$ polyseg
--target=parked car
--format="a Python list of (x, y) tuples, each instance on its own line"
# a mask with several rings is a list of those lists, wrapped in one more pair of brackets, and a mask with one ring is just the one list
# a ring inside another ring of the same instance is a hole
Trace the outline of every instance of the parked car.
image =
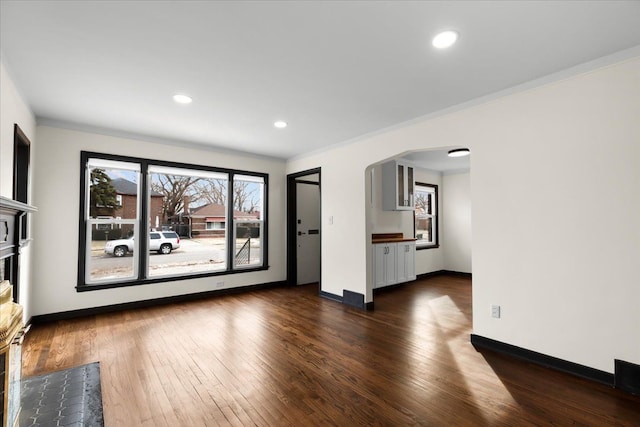
[[(161, 232), (149, 232), (149, 251), (156, 251), (160, 254), (170, 254), (174, 249), (178, 249), (180, 246), (180, 238), (177, 233), (170, 231), (165, 231)], [(134, 238), (133, 236), (127, 239), (121, 239), (109, 241), (105, 244), (104, 252), (113, 255), (117, 257), (121, 257), (134, 250)]]

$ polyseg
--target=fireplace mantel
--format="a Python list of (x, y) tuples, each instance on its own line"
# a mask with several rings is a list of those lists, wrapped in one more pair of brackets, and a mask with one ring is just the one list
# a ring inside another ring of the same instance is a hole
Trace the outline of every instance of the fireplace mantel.
[(23, 211), (30, 212), (37, 211), (37, 208), (31, 205), (7, 198), (3, 196), (0, 196), (0, 207), (12, 209), (15, 211)]
[(25, 246), (29, 242), (30, 238), (26, 233), (26, 228), (22, 225), (28, 213), (36, 212), (37, 208), (27, 204), (0, 196), (0, 259), (2, 259), (19, 253), (21, 247)]
[(20, 252), (29, 243), (31, 239), (28, 233), (28, 229), (27, 218), (29, 214), (37, 211), (37, 208), (27, 204), (0, 196), (0, 280), (8, 280), (12, 283), (14, 299), (18, 302), (20, 297), (19, 292), (19, 286)]

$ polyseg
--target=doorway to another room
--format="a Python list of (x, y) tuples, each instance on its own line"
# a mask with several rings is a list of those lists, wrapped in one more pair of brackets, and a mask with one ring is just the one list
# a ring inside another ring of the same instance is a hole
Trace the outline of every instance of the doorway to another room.
[(310, 170), (288, 175), (287, 182), (287, 283), (294, 285), (306, 285), (317, 284), (320, 291), (321, 239), (320, 168)]
[[(368, 266), (368, 291), (373, 301), (380, 288), (389, 288), (405, 282), (413, 276), (422, 279), (443, 274), (472, 278), (472, 253), (470, 156), (460, 156), (461, 146), (451, 146), (442, 148), (405, 152), (371, 165), (365, 171), (367, 197), (365, 208), (367, 227), (367, 238), (370, 243)], [(411, 256), (410, 244), (402, 242), (393, 244), (393, 237), (388, 242), (377, 237), (382, 235), (400, 236), (404, 239), (415, 240), (415, 250)], [(398, 252), (399, 243), (406, 250)], [(373, 240), (376, 236), (375, 246)]]

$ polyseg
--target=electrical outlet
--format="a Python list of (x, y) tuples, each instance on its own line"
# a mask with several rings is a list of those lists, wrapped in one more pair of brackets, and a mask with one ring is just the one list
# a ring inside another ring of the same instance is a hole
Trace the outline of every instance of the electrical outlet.
[(500, 318), (501, 316), (501, 307), (498, 305), (491, 305), (491, 316), (494, 318)]
[(217, 283), (216, 281), (216, 286), (217, 288), (221, 288), (224, 287), (224, 283), (226, 282), (222, 281), (218, 281)]

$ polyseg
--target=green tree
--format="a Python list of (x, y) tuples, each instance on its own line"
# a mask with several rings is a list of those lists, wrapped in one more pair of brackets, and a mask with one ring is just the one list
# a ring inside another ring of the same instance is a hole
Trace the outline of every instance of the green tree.
[(116, 209), (120, 207), (117, 198), (116, 190), (111, 183), (111, 179), (103, 169), (96, 168), (91, 170), (90, 175), (90, 216), (94, 218), (98, 216), (98, 209)]

